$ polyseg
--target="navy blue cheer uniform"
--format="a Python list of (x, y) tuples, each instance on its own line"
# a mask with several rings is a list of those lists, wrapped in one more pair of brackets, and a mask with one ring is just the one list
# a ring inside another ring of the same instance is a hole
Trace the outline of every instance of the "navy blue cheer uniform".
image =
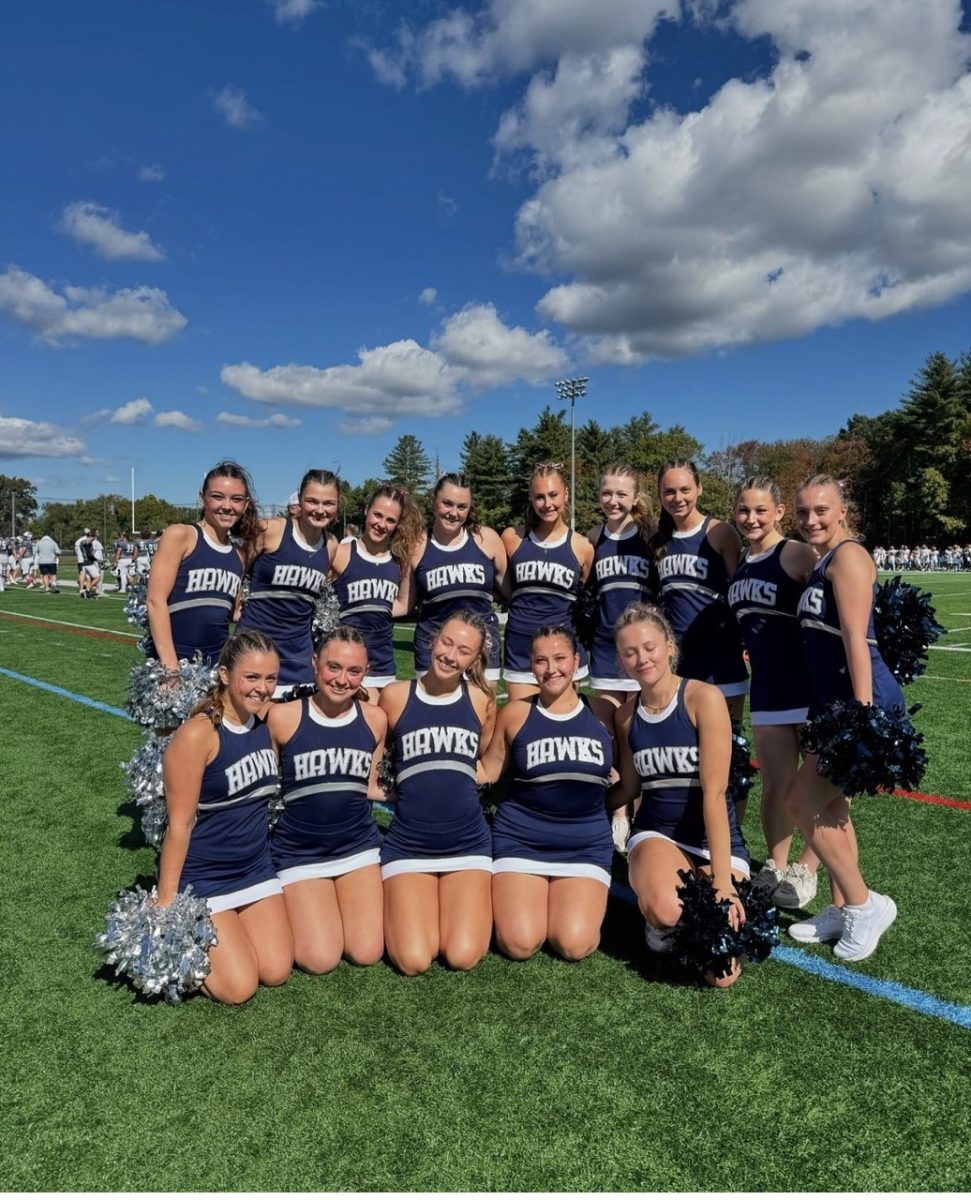
[[(190, 553), (181, 561), (167, 605), (175, 651), (178, 659), (191, 659), (197, 650), (209, 665), (216, 665), (229, 633), (230, 620), (242, 579), (243, 567), (239, 552), (233, 544), (223, 546), (210, 540), (199, 526), (195, 526), (196, 544)], [(147, 657), (158, 659), (158, 654), (150, 638), (147, 642)]]
[(529, 701), (529, 715), (509, 746), (514, 777), (509, 797), (500, 805), (493, 823), (494, 872), (515, 872), (555, 877), (589, 877), (609, 886), (613, 847), (610, 821), (605, 808), (605, 796), (612, 759), (611, 738), (585, 702), (579, 698), (573, 712), (562, 714), (548, 712), (534, 695)]
[(651, 556), (647, 542), (635, 524), (617, 533), (611, 533), (604, 524), (597, 539), (591, 578), (594, 582), (597, 606), (596, 623), (590, 663), (591, 682), (594, 688), (615, 691), (637, 691), (639, 685), (625, 673), (617, 657), (615, 637), (615, 623), (628, 604), (651, 601)]
[[(687, 853), (701, 860), (711, 860), (704, 818), (697, 729), (688, 717), (684, 701), (687, 680), (682, 679), (673, 700), (661, 713), (651, 714), (639, 702), (635, 708), (628, 735), (635, 767), (641, 780), (641, 801), (633, 821), (628, 846), (628, 853), (641, 841), (659, 837), (674, 843)], [(730, 837), (731, 868), (737, 873), (749, 876), (749, 854), (740, 830), (732, 800), (726, 797)]]
[(677, 672), (683, 676), (714, 684), (726, 696), (744, 695), (748, 690), (748, 676), (743, 657), (741, 631), (727, 603), (728, 573), (723, 559), (706, 538), (712, 518), (706, 517), (694, 530), (674, 532), (657, 564), (662, 605), (676, 635), (680, 652)]
[(271, 852), (280, 880), (285, 884), (316, 878), (333, 878), (364, 866), (378, 864), (380, 838), (366, 794), (376, 740), (357, 701), (341, 717), (329, 718), (319, 711), (309, 697), (300, 700), (301, 714), (298, 726), (280, 752), (284, 808), (270, 838)]
[[(838, 609), (832, 584), (825, 573), (833, 557), (848, 541), (838, 544), (818, 561), (800, 601), (799, 614), (811, 691), (810, 719), (824, 711), (833, 700), (853, 698), (853, 687), (847, 664)], [(869, 649), (873, 683), (873, 703), (888, 711), (905, 712), (905, 703), (901, 688), (880, 655), (875, 636), (873, 620), (873, 604), (871, 600), (866, 637)], [(875, 598), (878, 585), (874, 582), (873, 593)]]
[(479, 798), (476, 776), (481, 724), (473, 706), (466, 681), (448, 697), (429, 696), (418, 679), (410, 683), (408, 698), (395, 730), (397, 796), (395, 816), (381, 848), (382, 879), (406, 872), (447, 872), (469, 869), (492, 871), (492, 839)]
[(204, 769), (195, 823), (180, 878), (180, 890), (191, 884), (196, 895), (205, 898), (212, 913), (235, 908), (283, 891), (270, 853), (268, 837), (268, 805), (278, 791), (279, 777), (278, 765), (267, 724), (252, 716), (244, 727), (224, 718), (216, 729), (219, 742), (218, 754)]
[[(512, 586), (505, 640), (504, 676), (507, 682), (535, 684), (536, 680), (530, 666), (530, 645), (537, 630), (544, 625), (561, 625), (573, 632), (572, 607), (580, 590), (581, 566), (572, 549), (571, 533), (568, 529), (558, 541), (541, 543), (529, 532), (509, 559), (508, 574)], [(580, 666), (574, 677), (582, 680), (588, 673), (586, 650), (580, 645)]]
[(498, 621), (492, 603), (495, 574), (494, 562), (467, 530), (454, 545), (444, 546), (429, 536), (415, 572), (416, 592), (420, 605), (414, 636), (415, 669), (420, 675), (430, 666), (431, 649), (439, 629), (456, 611), (467, 610), (479, 615), (485, 622), (491, 641), (487, 677), (498, 680), (500, 664), (500, 641)]
[(293, 520), (287, 519), (284, 524), (280, 545), (275, 551), (262, 553), (253, 563), (249, 590), (237, 628), (259, 630), (271, 637), (280, 655), (278, 692), (297, 684), (313, 683), (314, 678), (311, 629), (315, 602), (325, 584), (330, 560), (324, 535), (314, 547), (307, 544), (294, 529)]
[(786, 572), (781, 563), (782, 552), (789, 539), (783, 539), (767, 552), (742, 559), (729, 587), (728, 601), (741, 629), (751, 668), (750, 718), (753, 725), (798, 724), (806, 720), (809, 701), (809, 683), (797, 610), (805, 586)]
[(369, 661), (368, 675), (364, 681), (366, 687), (384, 687), (395, 679), (396, 669), (394, 654), (392, 609), (398, 595), (401, 579), (400, 565), (389, 552), (381, 556), (370, 555), (362, 546), (358, 538), (349, 543), (349, 558), (346, 568), (333, 584), (340, 608), (341, 622), (358, 630), (366, 643)]

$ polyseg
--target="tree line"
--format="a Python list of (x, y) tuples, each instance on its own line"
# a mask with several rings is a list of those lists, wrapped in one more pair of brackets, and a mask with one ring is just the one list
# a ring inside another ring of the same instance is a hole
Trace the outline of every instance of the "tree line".
[[(710, 452), (680, 423), (663, 429), (648, 411), (612, 427), (591, 419), (576, 428), (576, 526), (582, 531), (598, 521), (597, 493), (601, 473), (614, 462), (628, 463), (645, 475), (645, 489), (654, 501), (654, 474), (668, 458), (687, 458), (697, 462), (704, 487), (703, 510), (729, 520), (737, 487), (750, 475), (764, 475), (776, 480), (788, 505), (799, 481), (816, 472), (830, 473), (847, 483), (857, 526), (869, 544), (944, 544), (971, 539), (971, 350), (954, 360), (939, 352), (929, 355), (895, 408), (874, 417), (854, 414), (836, 434), (820, 439), (744, 440)], [(571, 434), (566, 410), (546, 406), (531, 427), (521, 426), (514, 441), (471, 431), (464, 439), (459, 466), (472, 483), (479, 522), (499, 528), (522, 522), (528, 502), (528, 483), (533, 466), (540, 461), (562, 462), (564, 478), (569, 479)], [(85, 527), (101, 529), (103, 541), (130, 529), (131, 501), (116, 494), (69, 502), (40, 502), (29, 480), (0, 475), (0, 528), (47, 530), (64, 547)], [(405, 485), (426, 510), (439, 469), (416, 436), (404, 434), (383, 461), (384, 479), (368, 478), (357, 484), (342, 479), (342, 522), (361, 526), (368, 497), (386, 479)], [(195, 511), (150, 495), (136, 500), (138, 529), (162, 529), (169, 523), (194, 519)]]

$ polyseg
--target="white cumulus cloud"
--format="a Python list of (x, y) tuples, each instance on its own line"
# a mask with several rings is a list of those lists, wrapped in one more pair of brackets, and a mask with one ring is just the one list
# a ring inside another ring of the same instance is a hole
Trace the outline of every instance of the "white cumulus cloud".
[(213, 104), (216, 110), (233, 129), (246, 130), (257, 128), (264, 122), (262, 114), (247, 100), (244, 90), (227, 85), (213, 95)]
[(188, 432), (198, 432), (204, 427), (203, 423), (190, 417), (180, 410), (160, 411), (154, 417), (153, 424), (158, 427), (175, 428)]
[(217, 422), (232, 426), (248, 428), (293, 428), (298, 427), (303, 423), (299, 418), (291, 417), (281, 413), (276, 413), (266, 418), (254, 418), (249, 416), (222, 411), (216, 417)]
[(153, 410), (152, 404), (145, 398), (138, 398), (120, 406), (112, 412), (110, 419), (111, 423), (124, 424), (135, 424), (144, 420)]
[(322, 6), (319, 0), (267, 0), (277, 21), (282, 24), (296, 25), (303, 21), (309, 15)]
[(101, 257), (109, 261), (128, 260), (151, 262), (163, 261), (165, 253), (152, 242), (148, 233), (143, 231), (133, 232), (123, 228), (119, 213), (90, 201), (79, 201), (69, 204), (64, 208), (61, 220), (61, 229), (79, 242), (90, 247)]
[(530, 333), (521, 326), (510, 327), (503, 322), (492, 304), (473, 304), (450, 316), (431, 340), (431, 347), (461, 374), (464, 381), (477, 390), (499, 387), (520, 380), (537, 384), (566, 369), (568, 362), (565, 352), (553, 342), (549, 332)]
[(433, 304), (437, 297), (437, 288), (429, 286), (424, 288), (420, 293), (418, 298), (420, 303), (424, 305), (429, 305)]
[(338, 423), (338, 430), (345, 434), (370, 436), (382, 434), (392, 427), (393, 419), (385, 417), (376, 416), (352, 420), (346, 420)]
[(84, 451), (84, 443), (55, 424), (34, 421), (22, 418), (0, 416), (0, 459), (12, 459), (24, 457), (64, 458), (78, 456)]
[(166, 171), (162, 165), (156, 163), (154, 164), (146, 164), (140, 167), (136, 176), (140, 182), (159, 182), (165, 179), (166, 175)]
[(44, 340), (56, 345), (82, 338), (98, 340), (128, 338), (148, 344), (159, 344), (176, 336), (187, 324), (186, 318), (171, 305), (165, 292), (160, 289), (143, 286), (111, 292), (103, 288), (88, 288), (65, 285), (60, 292), (17, 266), (11, 265), (0, 276), (0, 310), (19, 322), (35, 330)]

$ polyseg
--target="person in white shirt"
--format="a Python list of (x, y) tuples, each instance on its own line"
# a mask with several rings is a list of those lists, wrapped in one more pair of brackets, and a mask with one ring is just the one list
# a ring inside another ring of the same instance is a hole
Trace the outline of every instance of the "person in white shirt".
[(44, 534), (35, 545), (35, 555), (41, 578), (41, 590), (46, 593), (58, 593), (57, 580), (57, 564), (61, 549), (55, 541), (49, 534)]

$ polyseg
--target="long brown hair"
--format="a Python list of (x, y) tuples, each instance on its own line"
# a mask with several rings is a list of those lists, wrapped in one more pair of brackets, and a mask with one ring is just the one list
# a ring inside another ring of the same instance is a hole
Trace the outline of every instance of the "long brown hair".
[(439, 478), (434, 487), (432, 496), (435, 500), (444, 486), (449, 485), (462, 489), (468, 490), (470, 494), (470, 507), (464, 522), (463, 527), (473, 536), (479, 532), (480, 526), (475, 509), (475, 503), (470, 479), (462, 472), (446, 472)]
[(200, 714), (206, 715), (217, 729), (224, 717), (225, 707), (225, 696), (228, 686), (221, 679), (218, 668), (223, 668), (230, 673), (248, 653), (269, 653), (278, 654), (277, 648), (269, 636), (257, 630), (247, 628), (234, 633), (223, 646), (217, 665), (216, 679), (190, 713), (190, 717)]
[(425, 531), (422, 514), (405, 486), (394, 483), (384, 483), (373, 492), (365, 507), (365, 515), (379, 498), (386, 498), (398, 504), (400, 509), (400, 520), (390, 541), (389, 548), (392, 555), (402, 568), (409, 562), (417, 545)]
[[(661, 503), (657, 529), (651, 541), (651, 548), (655, 562), (664, 556), (667, 545), (675, 531), (674, 520)], [(701, 487), (701, 481), (697, 466), (692, 460), (685, 458), (666, 460), (657, 472), (657, 490), (660, 497), (663, 477), (668, 470), (677, 469), (687, 470), (692, 476), (696, 485)]]
[[(247, 503), (242, 513), (231, 529), (230, 534), (244, 555), (244, 560), (248, 562), (255, 552), (257, 540), (262, 530), (254, 489), (249, 473), (240, 464), (228, 459), (222, 461), (208, 471), (201, 486), (200, 495), (204, 497), (207, 489), (212, 480), (219, 477), (227, 477), (237, 480), (243, 484), (247, 495)], [(205, 510), (201, 509), (199, 519), (204, 518)]]
[(644, 488), (641, 473), (630, 464), (617, 462), (608, 466), (601, 472), (600, 489), (602, 491), (604, 478), (609, 475), (619, 476), (631, 479), (634, 484), (635, 499), (630, 511), (633, 519), (644, 539), (649, 541), (658, 530), (658, 521), (654, 514), (651, 500)]

